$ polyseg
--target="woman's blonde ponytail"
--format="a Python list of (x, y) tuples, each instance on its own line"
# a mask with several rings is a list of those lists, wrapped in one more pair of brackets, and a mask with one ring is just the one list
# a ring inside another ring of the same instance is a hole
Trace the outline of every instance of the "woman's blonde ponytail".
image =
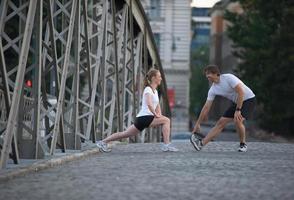
[(144, 88), (148, 86), (150, 86), (152, 79), (152, 77), (156, 76), (159, 71), (157, 69), (151, 68), (146, 75), (144, 79)]

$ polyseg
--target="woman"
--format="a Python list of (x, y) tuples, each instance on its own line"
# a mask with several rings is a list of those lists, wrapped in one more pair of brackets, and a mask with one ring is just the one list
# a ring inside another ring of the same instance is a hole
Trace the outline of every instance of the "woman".
[(144, 89), (142, 101), (142, 107), (140, 111), (137, 115), (134, 124), (129, 127), (126, 131), (120, 132), (115, 133), (102, 140), (97, 142), (97, 145), (100, 150), (104, 152), (112, 151), (108, 148), (107, 144), (112, 141), (118, 140), (123, 138), (127, 138), (136, 135), (142, 131), (146, 128), (151, 127), (156, 127), (162, 125), (163, 138), (164, 142), (161, 148), (162, 151), (178, 151), (178, 148), (172, 147), (169, 140), (170, 136), (170, 119), (162, 115), (160, 106), (159, 101), (158, 93), (156, 89), (160, 84), (162, 79), (159, 71), (155, 69), (150, 69), (145, 78), (144, 83)]

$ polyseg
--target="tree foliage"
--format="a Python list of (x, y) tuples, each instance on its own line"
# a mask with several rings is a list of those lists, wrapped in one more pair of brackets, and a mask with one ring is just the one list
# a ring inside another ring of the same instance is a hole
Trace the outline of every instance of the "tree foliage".
[(204, 75), (203, 74), (203, 69), (208, 63), (209, 54), (209, 50), (208, 46), (200, 46), (202, 47), (196, 49), (192, 51), (191, 60), (191, 67), (190, 88), (190, 114), (194, 115), (194, 116), (199, 114), (201, 108), (205, 102), (209, 85), (208, 86), (208, 81)]
[[(234, 54), (243, 61), (237, 67), (238, 74), (249, 84), (256, 94), (259, 105), (262, 109), (259, 117), (261, 126), (269, 130), (282, 134), (294, 134), (294, 22), (294, 2), (289, 0), (238, 0), (244, 11), (242, 14), (232, 13), (227, 11), (224, 16), (231, 24), (227, 31), (229, 38), (233, 41), (235, 49)], [(231, 0), (233, 3), (235, 0)]]

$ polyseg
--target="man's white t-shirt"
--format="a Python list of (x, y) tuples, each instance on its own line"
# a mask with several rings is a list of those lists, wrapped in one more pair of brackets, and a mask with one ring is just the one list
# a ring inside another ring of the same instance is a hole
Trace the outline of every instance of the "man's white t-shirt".
[(221, 74), (219, 83), (213, 83), (208, 92), (208, 95), (207, 100), (214, 100), (215, 96), (217, 95), (222, 96), (236, 103), (237, 103), (237, 99), (238, 95), (234, 88), (240, 83), (242, 84), (242, 87), (244, 92), (244, 96), (243, 101), (255, 97), (255, 95), (250, 88), (245, 85), (241, 80), (232, 74)]
[(149, 115), (155, 115), (149, 110), (146, 99), (146, 94), (150, 94), (152, 99), (152, 106), (154, 110), (155, 110), (159, 102), (159, 99), (157, 90), (156, 89), (153, 93), (153, 91), (151, 87), (147, 86), (147, 88), (146, 86), (143, 92), (142, 105), (140, 112), (137, 115), (137, 117)]

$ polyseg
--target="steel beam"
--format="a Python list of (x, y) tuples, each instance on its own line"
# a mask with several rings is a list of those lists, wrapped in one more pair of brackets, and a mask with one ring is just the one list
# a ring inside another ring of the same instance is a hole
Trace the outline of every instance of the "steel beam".
[[(126, 0), (122, 1), (114, 0), (48, 0), (40, 1), (34, 0), (20, 1), (18, 5), (12, 0), (2, 0), (0, 6), (0, 129), (0, 133), (3, 143), (1, 153), (1, 168), (5, 167), (8, 156), (14, 157), (15, 163), (19, 163), (19, 157), (42, 158), (46, 154), (53, 154), (58, 151), (64, 152), (68, 149), (81, 149), (85, 141), (96, 142), (96, 138), (101, 139), (117, 131), (123, 131), (132, 123), (140, 107), (142, 91), (142, 81), (146, 73), (152, 65), (156, 64), (164, 77), (159, 57), (148, 21), (139, 0)], [(160, 141), (160, 129), (151, 129), (142, 133), (141, 142)], [(29, 78), (33, 81), (32, 87), (24, 86), (24, 81)], [(165, 92), (163, 92), (162, 105), (169, 105)], [(169, 116), (169, 108), (163, 107), (163, 114)], [(131, 138), (130, 142), (136, 142), (140, 141), (139, 137)], [(165, 79), (160, 90), (166, 91)], [(16, 55), (14, 60), (7, 55)], [(133, 29), (139, 27), (138, 31)]]

